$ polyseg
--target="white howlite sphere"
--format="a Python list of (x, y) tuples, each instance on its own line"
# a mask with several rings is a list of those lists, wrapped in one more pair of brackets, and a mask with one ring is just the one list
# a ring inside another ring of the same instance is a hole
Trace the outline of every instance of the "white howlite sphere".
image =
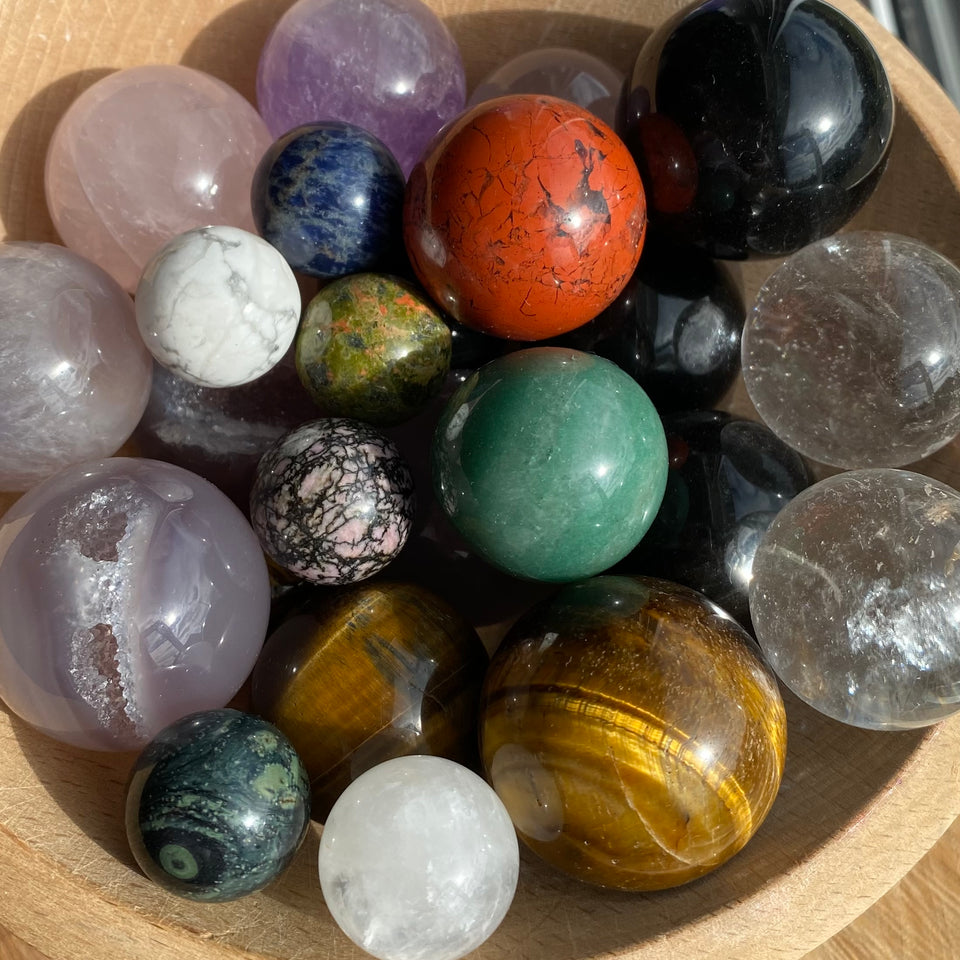
[(279, 362), (292, 342), (299, 322), (301, 299), (296, 277), (280, 253), (260, 237), (238, 228), (225, 226), (209, 226), (182, 233), (165, 245), (146, 266), (136, 292), (136, 318), (142, 337), (157, 361), (184, 379), (205, 387), (233, 387), (258, 379)]
[(475, 773), (451, 761), (434, 756), (408, 756), (387, 761), (362, 774), (344, 791), (326, 820), (319, 848), (319, 874), (324, 897), (334, 920), (355, 943), (380, 960), (455, 960), (480, 946), (500, 924), (513, 899), (519, 872), (519, 854), (515, 830), (503, 805), (491, 787)]

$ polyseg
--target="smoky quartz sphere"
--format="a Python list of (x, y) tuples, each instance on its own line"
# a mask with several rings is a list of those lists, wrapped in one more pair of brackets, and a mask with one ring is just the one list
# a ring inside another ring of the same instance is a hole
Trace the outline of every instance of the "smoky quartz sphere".
[(957, 545), (960, 540), (960, 493), (925, 476), (902, 470), (876, 469), (849, 472), (823, 480), (796, 496), (772, 522), (754, 558), (749, 602), (756, 636), (771, 667), (794, 693), (821, 712), (837, 720), (865, 728), (902, 729), (925, 726), (949, 716), (960, 708), (960, 568), (957, 564)]
[(960, 432), (960, 270), (936, 251), (915, 240), (894, 234), (861, 230), (814, 243), (787, 260), (763, 285), (745, 325), (742, 340), (742, 371), (747, 391), (762, 419), (785, 443), (812, 459), (843, 468), (898, 467), (915, 462), (941, 448)]

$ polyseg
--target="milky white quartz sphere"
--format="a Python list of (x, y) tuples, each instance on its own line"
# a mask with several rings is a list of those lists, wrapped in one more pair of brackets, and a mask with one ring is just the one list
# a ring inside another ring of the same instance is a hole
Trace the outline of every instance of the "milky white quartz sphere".
[(11, 242), (0, 244), (0, 490), (26, 490), (68, 465), (113, 454), (130, 436), (146, 406), (150, 392), (152, 364), (136, 328), (133, 304), (128, 294), (98, 266), (64, 247), (52, 244)]
[(849, 724), (872, 729), (906, 729), (936, 723), (960, 709), (960, 494), (941, 483), (913, 472), (891, 469), (867, 469), (845, 472), (808, 487), (783, 508), (766, 531), (753, 560), (749, 603), (755, 634), (772, 669), (793, 692), (822, 713)]
[(343, 792), (326, 820), (320, 844), (319, 871), (324, 898), (335, 921), (354, 942), (379, 960), (455, 960), (478, 947), (496, 930), (512, 902), (518, 878), (519, 858), (516, 833), (504, 806), (488, 783), (466, 768), (439, 756), (408, 756), (384, 762), (361, 775)]
[(292, 271), (278, 250), (254, 234), (231, 226), (210, 226), (184, 232), (166, 244), (147, 264), (136, 291), (136, 319), (143, 339), (157, 361), (184, 379), (205, 387), (231, 387), (249, 383), (267, 373), (282, 359), (293, 340), (299, 320), (301, 304), (299, 287)]

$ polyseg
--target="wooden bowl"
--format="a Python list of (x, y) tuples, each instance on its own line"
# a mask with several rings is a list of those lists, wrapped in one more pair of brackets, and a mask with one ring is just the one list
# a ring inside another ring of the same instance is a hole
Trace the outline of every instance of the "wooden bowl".
[[(501, 928), (474, 956), (488, 960), (574, 960), (605, 955), (643, 959), (801, 957), (873, 903), (916, 863), (960, 812), (960, 720), (916, 733), (874, 733), (841, 726), (790, 700), (789, 757), (781, 795), (753, 841), (726, 866), (694, 884), (658, 894), (630, 895), (591, 890), (525, 857), (515, 904)], [(127, 850), (120, 813), (130, 757), (81, 753), (48, 740), (0, 710), (0, 925), (53, 960), (213, 960), (264, 958), (345, 960), (365, 956), (336, 929), (324, 907), (314, 867), (319, 829), (315, 827), (289, 873), (261, 894), (228, 905), (196, 905), (164, 894), (142, 877)], [(257, 54), (267, 32), (292, 0), (177, 0), (145, 5), (116, 0), (20, 0), (0, 4), (0, 215), (7, 240), (56, 240), (41, 190), (43, 157), (54, 125), (78, 93), (115, 68), (153, 62), (179, 62), (208, 71), (232, 84), (252, 101)], [(835, 0), (875, 42), (898, 95), (898, 119), (890, 163), (880, 188), (854, 225), (911, 234), (960, 263), (960, 115), (916, 61), (852, 0)], [(569, 45), (597, 53), (627, 73), (649, 30), (682, 5), (678, 0), (432, 0), (463, 48), (471, 88), (485, 72), (512, 55), (536, 46)], [(960, 448), (952, 444), (919, 468), (960, 486)], [(758, 263), (741, 269), (748, 298), (775, 264)], [(727, 408), (753, 416), (741, 385), (728, 399)]]

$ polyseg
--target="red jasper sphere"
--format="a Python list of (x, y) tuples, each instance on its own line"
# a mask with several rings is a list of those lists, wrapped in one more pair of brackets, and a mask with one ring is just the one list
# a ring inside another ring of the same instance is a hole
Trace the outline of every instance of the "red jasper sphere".
[(563, 333), (590, 321), (617, 297), (638, 263), (646, 228), (646, 203), (640, 176), (629, 152), (617, 135), (593, 114), (561, 99), (534, 95), (511, 95), (475, 106), (442, 129), (410, 175), (405, 201), (404, 237), (408, 255), (421, 283), (435, 300), (459, 322), (485, 333), (509, 339), (538, 340)]

